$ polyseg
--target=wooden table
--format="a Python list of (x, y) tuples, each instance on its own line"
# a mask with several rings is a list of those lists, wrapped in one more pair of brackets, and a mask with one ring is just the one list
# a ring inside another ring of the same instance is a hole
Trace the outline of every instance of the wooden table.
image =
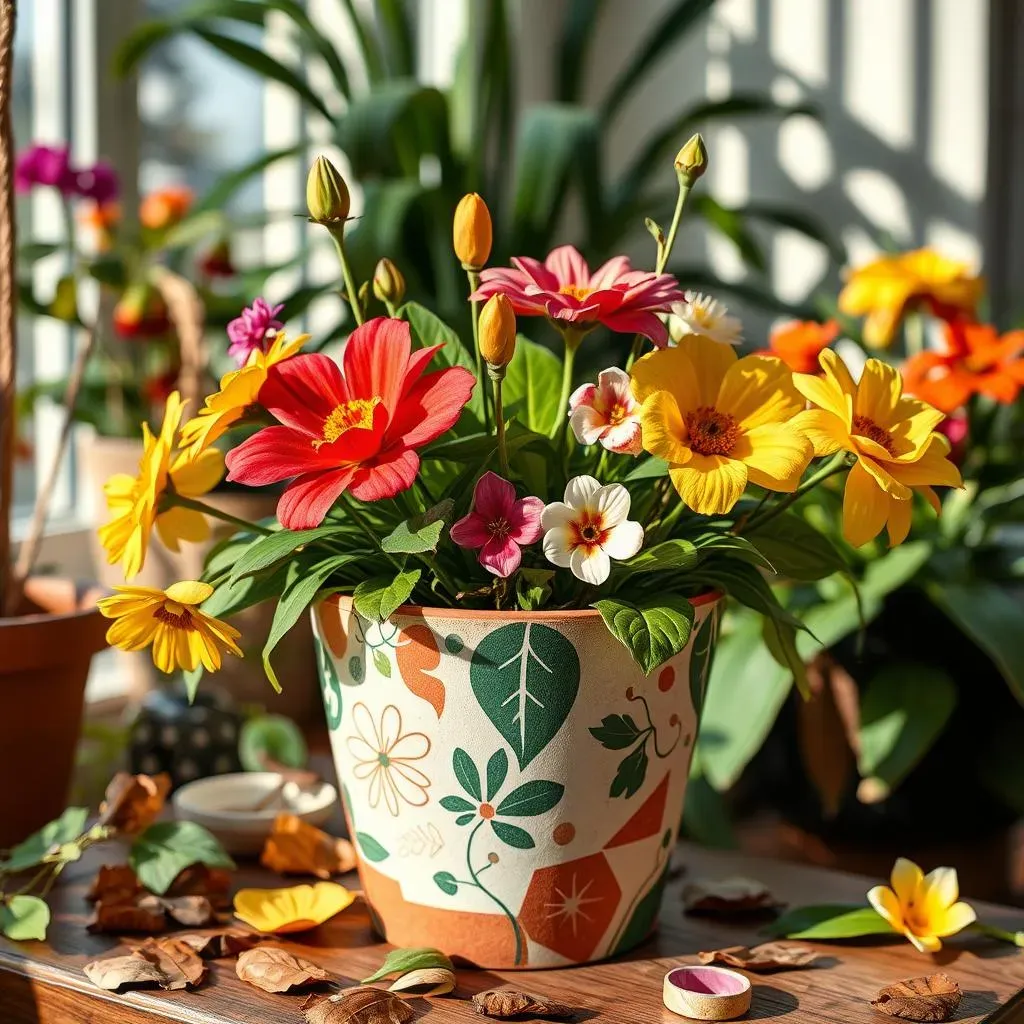
[[(48, 943), (12, 943), (0, 939), (0, 1024), (254, 1024), (301, 1024), (301, 996), (266, 994), (238, 980), (231, 960), (213, 961), (207, 983), (194, 992), (136, 991), (117, 996), (92, 987), (81, 970), (89, 960), (127, 951), (115, 938), (90, 935), (84, 930), (89, 911), (83, 892), (99, 861), (92, 850), (85, 860), (72, 867), (50, 898), (55, 917)], [(686, 873), (667, 888), (661, 931), (647, 945), (616, 961), (582, 968), (528, 972), (459, 971), (459, 997), (507, 984), (580, 1007), (579, 1020), (646, 1023), (682, 1021), (662, 1007), (662, 977), (672, 966), (696, 962), (697, 951), (760, 942), (757, 923), (729, 923), (682, 914), (680, 892), (686, 878), (742, 875), (766, 883), (777, 897), (793, 905), (862, 900), (873, 880), (801, 866), (685, 846), (678, 851)], [(816, 945), (828, 958), (812, 969), (753, 976), (753, 1005), (748, 1019), (784, 1018), (791, 1024), (892, 1021), (873, 1010), (869, 1002), (884, 984), (941, 970), (958, 980), (965, 994), (955, 1021), (1024, 1022), (1024, 951), (977, 937), (955, 938), (935, 957), (920, 955), (903, 940)], [(356, 983), (379, 966), (387, 949), (372, 933), (366, 911), (359, 902), (330, 922), (281, 945), (322, 965), (344, 985)], [(481, 1021), (468, 1002), (447, 998), (429, 1002), (416, 1000), (417, 1019), (433, 1024)], [(1007, 929), (1024, 929), (1024, 912), (976, 904), (981, 919)], [(238, 885), (279, 885), (281, 880), (255, 866), (239, 870)]]

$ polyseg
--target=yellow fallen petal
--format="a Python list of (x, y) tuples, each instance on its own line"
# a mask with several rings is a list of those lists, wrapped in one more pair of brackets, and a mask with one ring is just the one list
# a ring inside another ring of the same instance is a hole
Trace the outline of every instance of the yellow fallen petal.
[(316, 884), (276, 889), (244, 889), (236, 893), (234, 900), (235, 916), (260, 932), (284, 933), (308, 930), (324, 922), (352, 904), (356, 895), (338, 883), (321, 882)]

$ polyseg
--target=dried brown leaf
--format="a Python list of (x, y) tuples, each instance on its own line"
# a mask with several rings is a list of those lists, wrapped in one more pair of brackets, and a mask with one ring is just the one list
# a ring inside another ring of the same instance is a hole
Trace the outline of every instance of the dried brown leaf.
[(104, 801), (101, 805), (98, 824), (109, 827), (125, 834), (136, 834), (146, 829), (161, 813), (171, 785), (170, 778), (165, 772), (152, 777), (144, 774), (134, 775), (122, 772), (115, 774), (107, 788)]
[(152, 985), (162, 985), (166, 977), (157, 964), (133, 954), (95, 961), (84, 965), (84, 972), (89, 980), (99, 988), (110, 991), (117, 991), (126, 987), (140, 987)]
[(871, 1005), (885, 1014), (916, 1022), (940, 1022), (949, 1020), (961, 1002), (962, 992), (957, 982), (942, 972), (933, 975), (904, 980), (883, 988)]
[(224, 869), (212, 868), (204, 864), (196, 864), (182, 870), (164, 896), (171, 898), (186, 896), (202, 896), (207, 898), (215, 909), (224, 909), (230, 907), (230, 893), (232, 885), (232, 874)]
[(363, 986), (349, 989), (319, 1001), (304, 1010), (307, 1024), (403, 1024), (413, 1016), (412, 1006), (399, 996), (386, 990)]
[(696, 879), (684, 886), (682, 896), (685, 912), (694, 914), (735, 915), (775, 910), (782, 905), (762, 882), (742, 877), (733, 877), (720, 880)]
[(315, 963), (295, 956), (282, 948), (270, 946), (260, 946), (241, 952), (236, 964), (236, 973), (240, 979), (265, 991), (275, 993), (287, 992), (331, 980), (331, 975)]
[(284, 874), (305, 874), (328, 880), (334, 875), (349, 872), (356, 867), (355, 853), (351, 843), (344, 839), (338, 839), (305, 822), (296, 815), (284, 813), (277, 816), (262, 851), (261, 863), (269, 869)]
[(751, 948), (736, 946), (698, 954), (700, 962), (705, 965), (722, 964), (756, 972), (808, 967), (820, 958), (820, 954), (806, 947), (777, 942), (770, 942)]
[(177, 924), (188, 927), (203, 927), (216, 923), (216, 915), (209, 899), (204, 896), (182, 896), (171, 898), (165, 898), (161, 900), (163, 908), (169, 917)]
[(402, 992), (408, 996), (432, 997), (449, 994), (454, 990), (456, 983), (455, 973), (446, 968), (424, 968), (410, 971), (402, 975), (390, 985), (389, 990), (393, 992)]
[(238, 931), (227, 931), (209, 934), (188, 933), (176, 936), (177, 940), (188, 945), (203, 959), (217, 959), (235, 956), (244, 951), (252, 948), (263, 940), (264, 936), (254, 933)]
[(486, 991), (472, 997), (477, 1013), (494, 1018), (508, 1019), (521, 1016), (538, 1017), (553, 1019), (572, 1019), (577, 1011), (573, 1007), (538, 996), (508, 989)]
[(87, 925), (87, 931), (94, 933), (120, 933), (129, 932), (155, 934), (165, 931), (167, 927), (167, 921), (162, 900), (154, 895), (141, 891), (126, 902), (110, 902), (103, 900), (95, 904), (93, 914)]
[(128, 865), (103, 865), (99, 869), (90, 886), (87, 897), (91, 902), (102, 901), (112, 903), (130, 902), (142, 888), (133, 869)]
[(207, 972), (206, 966), (191, 946), (173, 938), (158, 940), (149, 940), (141, 947), (133, 952), (134, 954), (156, 965), (168, 979), (161, 987), (170, 990), (194, 987), (201, 983)]

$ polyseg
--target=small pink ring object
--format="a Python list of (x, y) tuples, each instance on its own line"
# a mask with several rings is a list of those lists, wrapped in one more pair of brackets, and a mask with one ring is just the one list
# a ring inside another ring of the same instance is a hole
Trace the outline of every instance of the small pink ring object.
[(685, 966), (675, 968), (664, 977), (663, 1000), (666, 1007), (676, 1014), (698, 1020), (718, 1021), (731, 1020), (743, 1015), (750, 1009), (752, 993), (750, 981), (743, 975), (731, 970), (709, 966)]

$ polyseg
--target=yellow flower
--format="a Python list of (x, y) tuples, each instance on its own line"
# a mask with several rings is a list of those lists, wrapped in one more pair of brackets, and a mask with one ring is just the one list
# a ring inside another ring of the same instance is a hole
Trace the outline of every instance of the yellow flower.
[(260, 932), (283, 933), (305, 931), (317, 926), (351, 905), (357, 897), (340, 883), (320, 882), (315, 884), (276, 889), (241, 889), (234, 896), (234, 915)]
[(910, 530), (913, 492), (917, 489), (939, 513), (941, 506), (932, 486), (961, 486), (961, 476), (955, 465), (947, 458), (950, 447), (947, 438), (933, 431), (944, 415), (918, 399), (903, 396), (901, 376), (896, 369), (876, 359), (867, 360), (859, 384), (854, 382), (847, 367), (832, 350), (823, 350), (819, 357), (824, 376), (794, 374), (795, 387), (816, 407), (799, 415), (798, 422), (812, 440), (816, 455), (828, 455), (840, 451), (851, 452), (857, 459), (846, 480), (843, 513), (843, 534), (854, 547), (865, 544), (887, 527), (891, 546), (902, 543)]
[(188, 457), (183, 453), (172, 459), (175, 435), (184, 407), (178, 392), (173, 392), (168, 399), (160, 432), (156, 437), (143, 423), (143, 454), (140, 460), (138, 477), (117, 473), (103, 486), (108, 508), (114, 517), (97, 532), (111, 564), (121, 561), (126, 580), (133, 578), (144, 565), (151, 533), (155, 527), (163, 543), (172, 551), (179, 551), (179, 541), (200, 542), (209, 536), (209, 525), (201, 512), (177, 507), (161, 510), (161, 501), (171, 489), (182, 496), (196, 498), (207, 493), (220, 481), (224, 472), (223, 454), (213, 450), (204, 452), (197, 458)]
[(260, 389), (267, 378), (267, 372), (270, 367), (294, 355), (309, 338), (307, 333), (290, 342), (284, 333), (279, 333), (267, 351), (254, 349), (250, 355), (246, 365), (223, 376), (218, 391), (206, 398), (204, 405), (198, 414), (183, 425), (181, 432), (182, 445), (189, 459), (196, 459), (233, 424), (243, 417), (247, 409), (257, 401)]
[(877, 885), (866, 894), (872, 906), (896, 931), (905, 935), (919, 951), (933, 953), (941, 949), (941, 939), (955, 934), (974, 922), (976, 918), (974, 909), (965, 902), (958, 902), (959, 895), (957, 873), (954, 868), (940, 867), (925, 875), (917, 864), (900, 857), (892, 868), (891, 887)]
[(948, 259), (931, 249), (922, 249), (895, 255), (883, 256), (850, 272), (838, 300), (839, 311), (852, 316), (866, 316), (863, 333), (865, 343), (871, 347), (888, 347), (907, 308), (914, 303), (925, 303), (933, 312), (958, 311), (973, 313), (984, 289), (983, 279), (970, 274), (966, 265)]
[(138, 586), (116, 586), (117, 595), (99, 600), (98, 607), (103, 615), (116, 620), (108, 631), (106, 639), (110, 645), (126, 651), (139, 651), (152, 645), (153, 662), (162, 672), (171, 673), (177, 669), (194, 670), (201, 664), (209, 671), (217, 671), (221, 665), (221, 646), (234, 655), (243, 656), (235, 641), (241, 636), (233, 627), (202, 612), (198, 606), (213, 594), (213, 588), (204, 582), (181, 581), (164, 590)]
[(813, 454), (811, 443), (793, 420), (804, 404), (793, 387), (791, 371), (779, 359), (760, 356), (738, 358), (733, 348), (699, 335), (684, 335), (677, 346), (650, 353), (637, 362), (631, 372), (633, 395), (643, 403), (640, 413), (644, 449), (670, 463), (669, 476), (685, 504), (700, 514), (725, 514), (736, 504), (749, 482), (774, 491), (794, 492)]

